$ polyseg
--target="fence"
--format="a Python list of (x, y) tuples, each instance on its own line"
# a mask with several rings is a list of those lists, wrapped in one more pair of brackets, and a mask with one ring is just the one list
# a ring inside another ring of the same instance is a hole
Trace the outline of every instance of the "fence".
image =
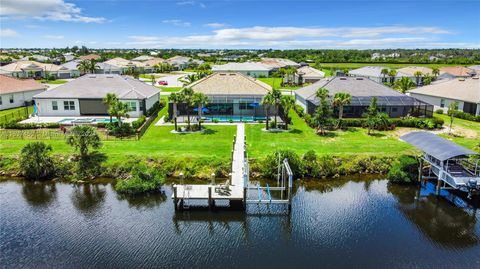
[(15, 120), (22, 120), (28, 118), (28, 117), (33, 111), (33, 107), (29, 106), (31, 107), (24, 107), (13, 109), (12, 108), (12, 112), (8, 113), (4, 113), (6, 114), (0, 116), (0, 123), (6, 123)]
[[(69, 130), (65, 133), (57, 129), (44, 129), (29, 129), (25, 130), (11, 129), (0, 129), (0, 140), (65, 140), (70, 134)], [(109, 135), (107, 132), (100, 131), (98, 134), (101, 140), (105, 141), (138, 140), (139, 137), (136, 135), (125, 137), (117, 137)]]
[(137, 131), (137, 139), (139, 140), (145, 133), (148, 128), (157, 117), (159, 112), (163, 107), (160, 107), (160, 108), (151, 114), (146, 121)]

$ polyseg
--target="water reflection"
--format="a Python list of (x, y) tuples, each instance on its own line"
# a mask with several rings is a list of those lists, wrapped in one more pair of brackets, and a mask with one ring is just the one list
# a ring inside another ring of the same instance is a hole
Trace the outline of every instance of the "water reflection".
[(478, 245), (480, 240), (476, 234), (475, 227), (477, 223), (476, 215), (447, 202), (444, 197), (437, 196), (433, 193), (429, 193), (421, 196), (422, 191), (425, 191), (425, 187), (402, 186), (390, 184), (387, 187), (389, 193), (393, 194), (398, 202), (397, 208), (409, 221), (413, 222), (428, 239), (447, 248), (466, 248)]
[(106, 192), (106, 185), (102, 184), (84, 184), (80, 185), (75, 185), (72, 192), (71, 197), (72, 203), (76, 209), (83, 213), (94, 213), (100, 209), (102, 205), (105, 200)]
[(40, 207), (47, 207), (55, 201), (57, 193), (56, 186), (55, 182), (34, 182), (25, 180), (21, 182), (22, 186), (22, 194), (24, 198), (31, 206)]
[(125, 200), (128, 202), (129, 206), (138, 209), (145, 208), (143, 209), (158, 207), (159, 205), (167, 200), (167, 197), (164, 192), (160, 193), (152, 193), (137, 195), (131, 195), (117, 194), (117, 199), (121, 200)]

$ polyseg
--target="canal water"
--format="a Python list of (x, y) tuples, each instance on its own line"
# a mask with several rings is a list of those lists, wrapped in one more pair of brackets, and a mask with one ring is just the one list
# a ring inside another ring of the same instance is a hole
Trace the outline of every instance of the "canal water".
[(165, 194), (126, 197), (118, 195), (109, 182), (79, 186), (62, 183), (33, 183), (16, 180), (0, 181), (0, 268), (257, 268), (480, 268), (480, 213), (462, 199), (444, 192), (440, 198), (432, 194), (433, 184), (423, 187), (390, 185), (386, 180), (372, 179), (336, 179), (322, 182), (312, 180), (296, 182), (291, 216), (285, 215), (280, 208), (249, 206), (248, 213), (223, 211), (219, 212), (174, 212), (170, 187), (165, 187)]

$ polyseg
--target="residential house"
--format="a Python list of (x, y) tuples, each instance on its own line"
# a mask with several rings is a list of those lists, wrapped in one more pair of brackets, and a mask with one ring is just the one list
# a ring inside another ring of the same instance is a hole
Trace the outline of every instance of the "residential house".
[(453, 102), (458, 102), (458, 109), (464, 112), (474, 115), (480, 115), (480, 80), (477, 76), (472, 78), (462, 78), (449, 80), (444, 82), (425, 86), (409, 91), (411, 96), (434, 105), (435, 109), (442, 109), (447, 113), (449, 104)]
[[(97, 68), (95, 71), (96, 74), (121, 74), (122, 71), (121, 68), (101, 62), (97, 62), (99, 63), (96, 63)], [(66, 63), (61, 66), (63, 66), (73, 71), (77, 77), (84, 74), (85, 73), (81, 73), (78, 69), (78, 66), (80, 63), (82, 61), (77, 59)]]
[(290, 67), (297, 68), (301, 66), (297, 63), (288, 59), (278, 58), (261, 58), (263, 59), (259, 62), (262, 64), (268, 66), (272, 68), (272, 70), (277, 70), (281, 68), (286, 68)]
[(472, 65), (474, 66), (470, 66), (467, 68), (474, 70), (476, 74), (480, 75), (480, 65)]
[[(351, 70), (348, 73), (349, 76), (358, 77), (364, 77), (377, 82), (379, 83), (390, 82), (392, 78), (387, 75), (382, 74), (382, 70), (386, 68), (385, 67), (377, 66), (365, 66), (360, 68)], [(408, 75), (398, 71), (395, 77), (394, 76), (394, 80), (397, 80), (402, 77), (408, 77)]]
[(221, 65), (216, 65), (212, 66), (212, 72), (236, 72), (252, 77), (256, 78), (261, 77), (269, 77), (273, 69), (269, 66), (259, 63), (253, 62), (246, 62), (242, 63), (229, 63)]
[(36, 61), (44, 63), (46, 62), (50, 62), (51, 60), (51, 58), (43, 55), (37, 54), (33, 54), (35, 55), (27, 56), (26, 56), (20, 59), (20, 61), (30, 61), (28, 60)]
[(48, 75), (52, 75), (58, 79), (62, 79), (71, 78), (76, 76), (76, 70), (72, 70), (66, 67), (58, 65), (45, 63), (41, 63), (33, 61), (18, 61), (7, 65), (0, 67), (0, 72), (3, 74), (7, 74), (14, 77), (21, 78), (44, 78)]
[(69, 53), (71, 52), (67, 53), (64, 53), (63, 56), (65, 60), (65, 62), (67, 62), (71, 61), (75, 59), (75, 55), (74, 57), (73, 53)]
[(154, 57), (146, 55), (143, 55), (139, 56), (135, 58), (132, 59), (132, 61), (139, 61), (141, 62), (154, 59)]
[(96, 61), (101, 59), (101, 56), (97, 54), (90, 54), (86, 55), (83, 55), (78, 57), (79, 60), (86, 60), (91, 61), (89, 60), (94, 60)]
[(19, 79), (3, 75), (0, 75), (0, 110), (8, 109), (18, 107), (29, 105), (32, 103), (32, 97), (46, 90), (47, 86), (39, 83), (32, 79)]
[(130, 107), (129, 115), (133, 118), (139, 117), (160, 100), (160, 96), (158, 88), (146, 84), (138, 80), (128, 77), (115, 74), (89, 74), (34, 96), (34, 100), (36, 104), (39, 116), (72, 116), (95, 115), (107, 115), (107, 107), (102, 100), (108, 93), (112, 93), (116, 95), (120, 101), (128, 103)]
[(178, 70), (183, 70), (188, 67), (189, 64), (192, 59), (190, 57), (180, 56), (175, 56), (165, 60), (166, 62), (167, 63), (173, 66)]
[(303, 66), (297, 69), (296, 73), (292, 76), (294, 77), (289, 79), (288, 75), (284, 77), (284, 83), (288, 83), (291, 82), (295, 84), (300, 85), (306, 83), (313, 83), (325, 77), (325, 73), (324, 72), (314, 68), (307, 65), (308, 66)]
[(124, 74), (126, 73), (129, 68), (132, 68), (137, 69), (141, 67), (143, 67), (143, 63), (135, 61), (125, 59), (123, 58), (117, 57), (112, 59), (111, 59), (104, 62), (104, 63), (115, 67), (119, 69), (121, 69), (121, 73)]
[[(427, 75), (428, 75), (432, 76), (432, 72), (433, 70), (431, 68), (415, 66), (408, 66), (410, 67), (406, 67), (398, 69), (397, 68), (397, 72), (400, 72), (407, 75), (411, 78), (411, 80), (417, 84), (418, 85), (416, 86), (423, 85), (423, 81), (422, 76)], [(417, 72), (420, 72), (422, 75), (418, 77), (415, 76)]]
[[(220, 116), (226, 118), (238, 119), (241, 117), (248, 117), (251, 119), (265, 119), (265, 110), (261, 103), (263, 98), (272, 88), (268, 85), (260, 81), (240, 73), (234, 72), (217, 72), (195, 82), (188, 86), (195, 92), (205, 94), (208, 98), (208, 104), (205, 108), (203, 114), (209, 119)], [(187, 108), (183, 103), (178, 106), (179, 116), (186, 115)], [(173, 107), (171, 103), (169, 105), (169, 115), (173, 115)], [(195, 111), (196, 108), (191, 108), (190, 115), (198, 114)], [(274, 108), (270, 108), (270, 115), (273, 115)]]
[[(341, 92), (350, 94), (352, 98), (350, 104), (344, 107), (344, 112), (343, 116), (347, 118), (360, 118), (367, 110), (371, 102), (372, 98), (376, 97), (378, 106), (380, 112), (386, 113), (393, 118), (409, 116), (407, 115), (422, 117), (431, 117), (433, 113), (433, 106), (427, 103), (401, 93), (391, 88), (370, 79), (361, 77), (329, 77), (297, 90), (295, 92), (296, 103), (303, 107), (307, 113), (313, 115), (319, 104), (319, 100), (316, 96), (316, 91), (320, 88), (326, 88), (329, 92), (329, 100), (331, 102), (335, 94)], [(334, 113), (339, 113), (336, 109)]]
[(440, 76), (443, 77), (462, 78), (466, 78), (474, 76), (476, 74), (475, 70), (466, 67), (460, 66), (447, 66), (449, 67), (444, 67), (440, 68)]

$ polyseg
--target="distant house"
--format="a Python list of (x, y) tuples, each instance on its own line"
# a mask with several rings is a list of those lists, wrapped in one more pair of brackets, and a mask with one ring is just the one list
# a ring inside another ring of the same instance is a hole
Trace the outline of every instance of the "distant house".
[(229, 63), (221, 65), (216, 65), (212, 66), (212, 72), (235, 72), (240, 73), (244, 75), (256, 78), (261, 77), (269, 77), (273, 69), (273, 68), (260, 63), (252, 62), (246, 62), (242, 63)]
[[(299, 68), (298, 68), (296, 73), (294, 74), (293, 79), (293, 83), (297, 84), (312, 83), (313, 83), (325, 77), (325, 73), (312, 67), (308, 66), (303, 66)], [(289, 82), (288, 77), (284, 77), (284, 83), (285, 83)]]
[[(122, 72), (121, 68), (115, 67), (115, 66), (100, 62), (99, 61), (96, 65), (98, 69), (94, 70), (96, 74), (121, 74)], [(71, 72), (75, 72), (75, 73), (77, 77), (81, 75), (83, 75), (78, 69), (78, 65), (79, 65), (81, 61), (77, 59), (66, 63), (61, 65), (74, 71)]]
[(20, 59), (22, 61), (27, 61), (31, 60), (40, 62), (44, 63), (46, 62), (50, 62), (51, 60), (51, 58), (43, 55), (37, 54), (33, 54), (35, 55), (27, 56), (26, 56)]
[(32, 97), (46, 90), (46, 86), (37, 82), (32, 79), (24, 80), (11, 77), (3, 75), (0, 75), (0, 110), (8, 109), (32, 104)]
[(475, 70), (466, 67), (460, 66), (450, 66), (448, 67), (444, 67), (440, 68), (440, 72), (441, 76), (445, 76), (446, 75), (452, 77), (461, 78), (465, 78), (474, 76), (476, 74)]
[(300, 67), (300, 64), (297, 63), (288, 59), (278, 58), (262, 58), (260, 62), (262, 64), (270, 67), (274, 70), (277, 70), (281, 68), (293, 67), (296, 68)]
[[(349, 76), (358, 77), (362, 77), (370, 79), (379, 83), (382, 83), (390, 81), (390, 77), (388, 75), (386, 76), (382, 74), (382, 70), (386, 68), (385, 67), (377, 66), (365, 66), (360, 68), (351, 70), (348, 73)], [(402, 77), (408, 77), (408, 75), (397, 71), (397, 73), (394, 79), (395, 80), (397, 80)]]
[(463, 79), (464, 78), (448, 80), (444, 82), (425, 86), (409, 91), (411, 96), (434, 105), (436, 109), (442, 109), (446, 112), (450, 103), (457, 102), (459, 110), (475, 115), (480, 115), (480, 81), (478, 77)]
[(472, 65), (474, 66), (469, 66), (468, 68), (475, 71), (477, 75), (480, 75), (480, 65)]
[(141, 61), (141, 62), (154, 59), (154, 57), (146, 55), (143, 55), (139, 56), (135, 58), (131, 59), (134, 61)]
[[(422, 76), (426, 75), (430, 75), (431, 76), (433, 71), (431, 68), (415, 66), (408, 66), (410, 67), (406, 67), (398, 69), (397, 68), (397, 72), (408, 75), (411, 79), (414, 82), (418, 85), (422, 85), (423, 83)], [(418, 71), (419, 72), (422, 74), (421, 76), (417, 78), (415, 75)]]
[(158, 88), (146, 84), (138, 80), (114, 74), (89, 74), (72, 81), (34, 96), (34, 98), (39, 116), (72, 116), (95, 115), (107, 115), (107, 107), (101, 100), (109, 93), (116, 94), (120, 101), (124, 102), (129, 104), (131, 110), (128, 114), (134, 118), (141, 116), (158, 101), (160, 97)]
[(167, 63), (174, 66), (175, 68), (179, 70), (183, 70), (188, 67), (188, 66), (191, 62), (195, 62), (196, 64), (200, 65), (204, 63), (204, 61), (200, 60), (195, 60), (189, 57), (181, 56), (175, 56), (165, 60), (166, 62)]
[(96, 54), (90, 54), (86, 55), (83, 55), (78, 57), (79, 60), (100, 60), (101, 58), (101, 56)]
[[(265, 118), (265, 112), (261, 102), (263, 98), (272, 88), (268, 85), (260, 81), (242, 74), (233, 72), (220, 72), (215, 73), (195, 82), (188, 86), (195, 92), (203, 93), (208, 97), (209, 101), (203, 114), (207, 117), (219, 116), (228, 117), (244, 117)], [(178, 110), (179, 116), (186, 115), (186, 109), (185, 105), (180, 105)], [(169, 106), (169, 115), (173, 115), (173, 109), (171, 103)], [(197, 114), (194, 107), (192, 108), (191, 115)]]
[(351, 104), (344, 107), (344, 117), (359, 118), (365, 113), (373, 97), (376, 97), (379, 111), (386, 113), (392, 118), (408, 116), (431, 117), (433, 113), (433, 106), (427, 103), (401, 93), (375, 81), (361, 77), (333, 77), (323, 79), (310, 85), (297, 90), (295, 92), (296, 103), (303, 107), (307, 113), (313, 115), (316, 109), (319, 104), (319, 100), (316, 96), (316, 91), (320, 88), (326, 88), (329, 92), (329, 98), (332, 99), (335, 94), (340, 92), (349, 93), (352, 97)]
[(59, 79), (63, 79), (75, 77), (77, 71), (58, 65), (45, 63), (41, 63), (33, 61), (19, 61), (0, 67), (1, 74), (7, 74), (14, 77), (21, 78), (44, 78), (48, 75), (52, 75)]
[(65, 62), (67, 62), (71, 61), (75, 59), (75, 56), (71, 53), (67, 53), (63, 54), (63, 56), (65, 60)]

